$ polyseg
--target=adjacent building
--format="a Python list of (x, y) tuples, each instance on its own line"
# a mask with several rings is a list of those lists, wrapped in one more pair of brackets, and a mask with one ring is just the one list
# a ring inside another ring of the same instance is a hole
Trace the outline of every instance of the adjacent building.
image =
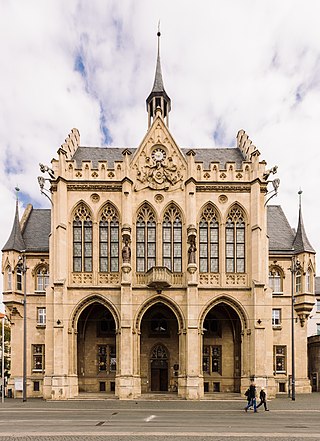
[[(180, 148), (169, 129), (170, 98), (164, 88), (158, 51), (154, 85), (146, 101), (148, 129), (139, 146), (130, 148), (81, 146), (79, 130), (73, 128), (49, 167), (41, 166), (50, 182), (51, 209), (36, 209), (29, 204), (20, 220), (17, 206), (12, 232), (2, 251), (2, 269), (4, 276), (3, 298), (12, 327), (10, 386), (15, 397), (21, 397), (21, 381), (23, 374), (23, 327), (26, 322), (27, 396), (56, 400), (76, 397), (80, 393), (110, 393), (121, 399), (133, 399), (148, 393), (175, 393), (181, 398), (198, 400), (211, 393), (244, 392), (251, 378), (268, 389), (269, 396), (289, 392), (292, 364), (292, 322), (294, 329), (296, 361), (295, 365), (296, 393), (311, 392), (307, 363), (307, 320), (314, 303), (315, 252), (306, 236), (301, 211), (296, 233), (290, 226), (280, 206), (268, 206), (268, 184), (276, 168), (267, 169), (259, 151), (243, 130), (238, 131), (234, 148)], [(25, 316), (23, 301), (25, 294), (27, 299)], [(43, 192), (45, 182), (40, 179)]]

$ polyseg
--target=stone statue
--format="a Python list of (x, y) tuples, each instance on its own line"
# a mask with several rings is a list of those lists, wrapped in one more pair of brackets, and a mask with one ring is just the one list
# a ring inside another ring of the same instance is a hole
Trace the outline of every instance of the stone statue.
[(130, 263), (131, 257), (131, 249), (129, 243), (129, 239), (125, 239), (124, 245), (122, 251), (122, 259), (123, 263)]
[(193, 238), (190, 242), (190, 245), (188, 251), (188, 264), (195, 264), (196, 262), (196, 248), (195, 241)]

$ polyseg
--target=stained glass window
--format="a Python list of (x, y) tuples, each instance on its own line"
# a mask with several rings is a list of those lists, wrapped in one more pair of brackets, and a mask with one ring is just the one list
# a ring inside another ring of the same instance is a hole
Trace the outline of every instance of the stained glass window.
[(226, 229), (226, 271), (228, 272), (245, 273), (245, 230), (244, 215), (242, 210), (238, 206), (234, 206), (230, 211), (227, 218)]
[(175, 205), (171, 204), (164, 215), (162, 226), (163, 254), (163, 266), (167, 267), (170, 270), (176, 272), (182, 272), (182, 226), (181, 215), (179, 211)]
[(73, 271), (76, 272), (92, 272), (92, 225), (91, 214), (88, 209), (84, 204), (80, 204), (75, 213), (73, 223)]
[(217, 219), (217, 214), (215, 209), (212, 205), (208, 205), (203, 211), (201, 217), (199, 228), (199, 256), (200, 272), (219, 272), (219, 227)]
[(114, 206), (109, 203), (104, 208), (101, 214), (99, 225), (99, 272), (119, 272), (119, 218), (118, 213)]
[(144, 204), (139, 211), (137, 218), (136, 231), (136, 266), (137, 272), (145, 272), (147, 271), (156, 265), (156, 228), (155, 217), (154, 213), (148, 205), (149, 204)]

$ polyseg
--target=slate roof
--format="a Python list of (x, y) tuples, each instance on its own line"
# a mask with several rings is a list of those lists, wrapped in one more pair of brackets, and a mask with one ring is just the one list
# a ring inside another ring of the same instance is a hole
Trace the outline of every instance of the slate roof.
[(49, 236), (51, 229), (51, 209), (32, 209), (32, 210), (26, 223), (25, 228), (23, 232), (23, 237), (26, 247), (26, 251), (49, 252)]
[(11, 250), (20, 252), (21, 251), (25, 250), (26, 246), (22, 236), (19, 219), (18, 200), (16, 203), (16, 207), (15, 216), (10, 236), (6, 243), (2, 249), (2, 251), (11, 251)]
[[(225, 168), (226, 162), (235, 162), (237, 168), (241, 168), (244, 158), (240, 149), (236, 148), (182, 148), (181, 151), (185, 157), (188, 151), (193, 150), (195, 153), (195, 161), (198, 162), (203, 163), (204, 169), (210, 169), (210, 162), (220, 162), (220, 168)], [(115, 161), (123, 161), (123, 157), (122, 152), (126, 149), (125, 147), (91, 147), (79, 146), (72, 159), (76, 161), (77, 168), (81, 168), (81, 161), (92, 161), (93, 168), (98, 168), (98, 161), (108, 161), (108, 168), (114, 168)], [(131, 153), (134, 154), (137, 149), (135, 148), (127, 148)]]
[(315, 251), (311, 245), (307, 237), (305, 230), (303, 221), (301, 207), (299, 210), (299, 217), (297, 233), (294, 241), (293, 245), (295, 252), (295, 253), (308, 252), (315, 253)]
[(270, 205), (267, 208), (267, 230), (269, 238), (269, 251), (273, 252), (286, 253), (292, 253), (293, 249), (293, 244), (295, 237), (295, 235), (281, 207), (282, 206)]

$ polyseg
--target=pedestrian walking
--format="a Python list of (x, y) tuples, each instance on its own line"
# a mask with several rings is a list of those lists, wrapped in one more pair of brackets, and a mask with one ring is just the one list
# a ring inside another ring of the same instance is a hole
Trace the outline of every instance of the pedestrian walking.
[(260, 391), (259, 398), (260, 396), (260, 403), (256, 406), (257, 408), (261, 406), (263, 403), (265, 411), (269, 411), (269, 409), (267, 407), (267, 399), (265, 389), (263, 386)]
[(256, 387), (254, 383), (255, 382), (252, 382), (249, 388), (248, 397), (248, 403), (244, 410), (247, 412), (248, 409), (252, 406), (253, 406), (255, 414), (257, 412), (256, 399)]

